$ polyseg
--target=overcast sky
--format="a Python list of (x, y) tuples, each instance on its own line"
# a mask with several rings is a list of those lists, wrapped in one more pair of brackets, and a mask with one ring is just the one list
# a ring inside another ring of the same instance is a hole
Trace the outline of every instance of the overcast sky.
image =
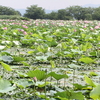
[(65, 8), (73, 5), (77, 5), (82, 6), (88, 4), (100, 4), (100, 0), (0, 0), (0, 5), (14, 8), (15, 9), (26, 9), (26, 7), (30, 7), (30, 5), (34, 5), (37, 4), (39, 8), (40, 7), (41, 7), (45, 9), (51, 10), (55, 10)]

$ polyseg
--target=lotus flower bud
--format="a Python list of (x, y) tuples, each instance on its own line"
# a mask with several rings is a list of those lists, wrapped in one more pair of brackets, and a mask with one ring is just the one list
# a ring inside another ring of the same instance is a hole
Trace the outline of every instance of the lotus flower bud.
[(36, 83), (37, 82), (37, 78), (35, 77), (33, 77), (34, 82)]

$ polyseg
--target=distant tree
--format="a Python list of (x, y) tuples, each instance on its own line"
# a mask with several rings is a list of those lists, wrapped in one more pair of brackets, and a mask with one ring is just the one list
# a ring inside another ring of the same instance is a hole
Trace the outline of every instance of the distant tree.
[(81, 20), (82, 18), (84, 21), (85, 16), (84, 18), (85, 13), (85, 9), (80, 6), (72, 6), (68, 8), (66, 8), (66, 10), (69, 14), (72, 18), (73, 16), (73, 19)]
[(83, 8), (85, 9), (85, 16), (84, 16), (86, 20), (92, 20), (93, 18), (94, 8), (90, 7)]
[(65, 9), (62, 9), (58, 10), (58, 19), (62, 20), (66, 20), (66, 14), (67, 14)]
[(17, 11), (15, 12), (19, 15), (21, 15), (20, 11)]
[(45, 15), (45, 12), (43, 8), (41, 7), (36, 6), (38, 5), (32, 5), (29, 7), (27, 7), (26, 14), (25, 12), (24, 17), (27, 17), (33, 19), (43, 19)]
[(69, 20), (73, 18), (71, 17), (69, 12), (65, 9), (62, 9), (58, 10), (58, 19), (61, 20)]
[(100, 20), (100, 7), (96, 8), (94, 10), (93, 16), (93, 20)]
[(13, 9), (14, 8), (4, 6), (0, 6), (0, 15), (21, 15), (21, 13), (20, 12)]
[(93, 18), (91, 14), (87, 13), (85, 15), (85, 20), (92, 20)]
[(54, 11), (50, 12), (52, 13), (47, 14), (47, 19), (56, 20), (58, 19), (58, 13)]

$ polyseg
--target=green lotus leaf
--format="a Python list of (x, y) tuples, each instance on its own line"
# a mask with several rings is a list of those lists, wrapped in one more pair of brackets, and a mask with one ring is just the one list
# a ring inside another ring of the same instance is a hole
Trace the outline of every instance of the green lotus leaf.
[(16, 88), (12, 86), (11, 83), (7, 80), (0, 79), (0, 93), (6, 93), (15, 89)]

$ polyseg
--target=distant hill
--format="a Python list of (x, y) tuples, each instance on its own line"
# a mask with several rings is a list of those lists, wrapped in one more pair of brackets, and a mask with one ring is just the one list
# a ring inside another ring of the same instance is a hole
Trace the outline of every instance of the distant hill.
[(56, 12), (58, 10), (45, 10), (46, 13), (51, 13), (52, 11)]
[(23, 17), (24, 14), (26, 9), (15, 9), (20, 12)]
[(100, 4), (85, 4), (87, 5), (83, 5), (83, 7), (95, 7), (93, 8), (98, 7), (100, 6)]

